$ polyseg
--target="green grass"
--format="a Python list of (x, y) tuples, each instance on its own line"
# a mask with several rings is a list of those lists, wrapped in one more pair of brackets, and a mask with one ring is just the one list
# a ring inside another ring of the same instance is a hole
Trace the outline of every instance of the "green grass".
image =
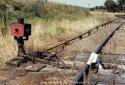
[(59, 26), (59, 27), (56, 28), (56, 32), (59, 33), (64, 33), (65, 31), (65, 29)]

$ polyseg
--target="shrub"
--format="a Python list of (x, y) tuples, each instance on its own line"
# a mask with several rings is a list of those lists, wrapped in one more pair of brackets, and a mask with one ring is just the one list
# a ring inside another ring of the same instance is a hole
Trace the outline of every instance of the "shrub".
[(56, 28), (56, 32), (59, 33), (64, 33), (65, 31), (65, 29), (59, 26), (59, 27)]

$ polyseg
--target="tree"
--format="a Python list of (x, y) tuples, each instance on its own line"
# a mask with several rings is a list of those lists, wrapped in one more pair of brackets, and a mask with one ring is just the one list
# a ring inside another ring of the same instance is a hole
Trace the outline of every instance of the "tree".
[(113, 0), (106, 0), (104, 4), (108, 12), (116, 12), (117, 10), (117, 3)]
[(43, 10), (43, 8), (44, 4), (42, 0), (37, 0), (32, 6), (32, 10), (35, 14), (35, 16), (40, 17), (42, 16), (44, 8)]
[(49, 0), (45, 0), (45, 3), (49, 2), (47, 1)]
[(124, 4), (125, 6), (125, 0), (117, 0), (119, 10), (122, 11), (123, 7)]

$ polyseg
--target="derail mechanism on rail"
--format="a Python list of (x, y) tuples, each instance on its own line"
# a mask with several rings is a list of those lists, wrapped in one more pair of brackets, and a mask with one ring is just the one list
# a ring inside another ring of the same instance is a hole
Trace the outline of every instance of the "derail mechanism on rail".
[(27, 41), (28, 40), (30, 35), (31, 35), (31, 24), (24, 23), (24, 19), (23, 18), (19, 18), (18, 20), (17, 18), (17, 22), (12, 24), (11, 29), (11, 35), (13, 36), (17, 43), (18, 47), (18, 52), (17, 57), (7, 62), (7, 65), (17, 67), (21, 66), (23, 64), (28, 62), (29, 61), (34, 63), (38, 62), (43, 63), (47, 63), (51, 61), (54, 62), (59, 60), (56, 55), (55, 53), (46, 52), (42, 52), (40, 51), (34, 52), (30, 54), (26, 53), (25, 50), (24, 45), (24, 41)]

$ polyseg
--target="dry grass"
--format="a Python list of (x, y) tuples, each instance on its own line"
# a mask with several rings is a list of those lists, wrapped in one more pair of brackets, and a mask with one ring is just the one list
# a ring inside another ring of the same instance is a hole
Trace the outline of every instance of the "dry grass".
[(6, 61), (13, 58), (13, 56), (14, 58), (17, 53), (17, 47), (15, 42), (14, 41), (13, 37), (7, 36), (7, 38), (6, 39), (2, 37), (0, 37), (0, 49), (1, 47), (0, 52), (0, 66), (3, 67), (4, 67)]
[(32, 48), (34, 50), (42, 49), (53, 46), (66, 40), (68, 39), (66, 38), (71, 38), (76, 36), (87, 31), (88, 30), (101, 23), (103, 23), (99, 20), (98, 20), (95, 18), (89, 17), (91, 18), (89, 18), (85, 20), (84, 19), (75, 21), (64, 20), (60, 21), (56, 21), (56, 20), (52, 22), (51, 21), (49, 22), (39, 20), (33, 27), (32, 36), (31, 36), (29, 41), (27, 42), (26, 46), (29, 48), (31, 47), (31, 45), (30, 44), (33, 44), (32, 45)]
[[(64, 41), (68, 38), (71, 38), (75, 36), (85, 32), (90, 29), (104, 22), (105, 22), (104, 16), (100, 17), (92, 17), (86, 18), (79, 20), (75, 21), (65, 20), (58, 21), (60, 20), (49, 21), (45, 21), (37, 19), (33, 25), (32, 28), (32, 36), (30, 36), (29, 41), (26, 41), (25, 46), (26, 46), (26, 50), (27, 52), (31, 52), (37, 50), (45, 50), (43, 49), (48, 48)], [(8, 60), (14, 57), (16, 57), (17, 53), (17, 47), (16, 43), (13, 38), (13, 37), (9, 35), (5, 38), (4, 39), (1, 35), (0, 38), (0, 66), (5, 65), (4, 63)]]

